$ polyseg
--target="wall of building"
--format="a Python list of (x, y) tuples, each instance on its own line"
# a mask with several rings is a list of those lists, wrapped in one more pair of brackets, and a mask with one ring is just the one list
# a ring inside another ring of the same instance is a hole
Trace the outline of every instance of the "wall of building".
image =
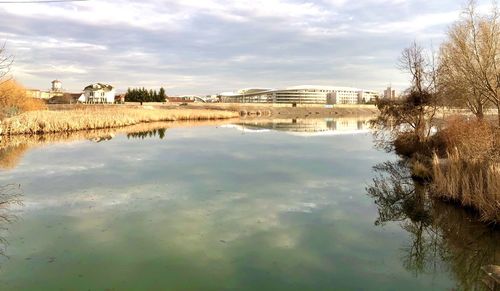
[(338, 89), (318, 88), (291, 89), (275, 90), (271, 90), (262, 92), (242, 91), (245, 94), (224, 95), (220, 96), (222, 102), (235, 103), (261, 103), (294, 104), (357, 104), (367, 102), (363, 100), (371, 100), (378, 96), (377, 92), (358, 90), (360, 89), (338, 87)]
[(106, 91), (101, 89), (97, 90), (88, 89), (84, 91), (85, 101), (87, 103), (114, 103), (116, 93), (114, 89), (110, 91)]

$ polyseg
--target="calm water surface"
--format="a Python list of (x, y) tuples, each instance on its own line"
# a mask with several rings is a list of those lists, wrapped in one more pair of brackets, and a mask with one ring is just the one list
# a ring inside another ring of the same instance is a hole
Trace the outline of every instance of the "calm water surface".
[(375, 187), (373, 178), (390, 182), (392, 173), (386, 169), (373, 170), (374, 166), (397, 159), (374, 148), (371, 135), (361, 121), (318, 120), (305, 122), (288, 120), (271, 122), (239, 122), (231, 125), (187, 127), (116, 135), (96, 141), (82, 140), (33, 146), (18, 144), (3, 150), (3, 167), (0, 171), (0, 185), (17, 184), (4, 187), (5, 196), (11, 195), (23, 204), (11, 203), (0, 208), (6, 220), (1, 220), (1, 244), (4, 255), (0, 259), (0, 290), (440, 290), (482, 288), (479, 268), (484, 264), (498, 262), (498, 232), (474, 223), (470, 215), (447, 205), (392, 196), (391, 190), (367, 192)]

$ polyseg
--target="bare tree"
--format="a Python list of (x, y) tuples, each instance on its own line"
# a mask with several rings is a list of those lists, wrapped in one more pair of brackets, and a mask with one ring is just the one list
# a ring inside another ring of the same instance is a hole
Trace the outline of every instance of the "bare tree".
[(497, 108), (499, 116), (498, 122), (500, 126), (500, 21), (498, 8), (495, 3), (488, 15), (479, 15), (476, 10), (476, 4), (474, 0), (470, 0), (460, 20), (453, 25), (448, 32), (448, 39), (442, 44), (440, 52), (440, 78), (441, 88), (459, 102), (462, 101), (477, 117), (482, 118), (484, 107), (491, 103)]
[(428, 70), (431, 62), (426, 58), (424, 48), (419, 45), (414, 41), (410, 46), (404, 49), (400, 57), (398, 67), (401, 70), (409, 74), (411, 79), (411, 87), (407, 90), (416, 92), (421, 93), (425, 91), (429, 91), (432, 85), (432, 78), (428, 78), (433, 75)]
[(14, 60), (12, 55), (7, 54), (5, 47), (5, 41), (0, 47), (0, 84), (6, 81), (7, 80), (5, 80), (10, 71), (13, 60)]
[[(431, 134), (431, 129), (439, 104), (438, 96), (436, 93), (436, 67), (435, 54), (428, 55), (425, 49), (414, 41), (409, 47), (404, 49), (400, 58), (398, 66), (401, 70), (409, 74), (411, 81), (411, 85), (406, 91), (401, 100), (390, 100), (382, 99), (376, 102), (380, 113), (376, 120), (372, 121), (372, 125), (377, 129), (383, 129), (375, 132), (384, 132), (388, 129), (389, 135), (380, 136), (386, 141), (380, 144), (387, 149), (392, 149), (398, 139), (405, 138), (423, 146)], [(392, 147), (386, 147), (387, 143)]]

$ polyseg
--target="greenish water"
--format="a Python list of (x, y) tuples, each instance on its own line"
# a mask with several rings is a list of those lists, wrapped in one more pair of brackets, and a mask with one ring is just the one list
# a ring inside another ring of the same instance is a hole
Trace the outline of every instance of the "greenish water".
[[(100, 143), (85, 140), (45, 145), (26, 150), (15, 166), (0, 170), (0, 185), (21, 184), (4, 188), (5, 195), (18, 198), (22, 204), (10, 203), (0, 207), (0, 211), (9, 221), (2, 220), (1, 243), (4, 255), (0, 260), (0, 290), (419, 290), (482, 289), (480, 266), (499, 262), (499, 232), (474, 222), (469, 213), (435, 201), (410, 198), (390, 190), (380, 192), (373, 180), (392, 181), (394, 173), (385, 169), (373, 170), (374, 166), (397, 159), (392, 155), (376, 150), (370, 134), (360, 121), (337, 123), (334, 119), (304, 122), (288, 120), (268, 123), (249, 122), (232, 125), (189, 127), (119, 135)], [(410, 184), (407, 192), (416, 192)]]

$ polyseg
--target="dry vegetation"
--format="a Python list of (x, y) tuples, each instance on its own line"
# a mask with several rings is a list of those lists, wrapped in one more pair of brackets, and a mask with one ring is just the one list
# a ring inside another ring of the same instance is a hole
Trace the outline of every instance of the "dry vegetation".
[(30, 98), (26, 95), (26, 90), (19, 84), (13, 80), (8, 80), (0, 83), (0, 120), (3, 118), (12, 116), (22, 112), (45, 109), (46, 107), (43, 101), (38, 99)]
[(171, 122), (160, 122), (142, 123), (125, 127), (66, 132), (61, 132), (38, 135), (18, 135), (0, 136), (0, 169), (11, 169), (17, 166), (26, 152), (33, 148), (49, 145), (54, 143), (73, 142), (83, 140), (89, 140), (97, 142), (110, 139), (119, 134), (134, 134), (148, 132), (160, 129), (166, 129), (184, 127), (209, 126), (228, 124), (235, 121), (230, 119), (212, 120), (196, 121), (190, 120)]
[(480, 212), (482, 220), (495, 223), (500, 222), (500, 130), (485, 121), (477, 120), (468, 121), (463, 118), (456, 117), (446, 122), (446, 127), (435, 137), (440, 140), (441, 150), (446, 150), (445, 159), (439, 159), (437, 154), (434, 155), (432, 166), (433, 172), (433, 186), (435, 194), (439, 197), (458, 202), (464, 206), (474, 208)]
[[(430, 182), (433, 187), (435, 197), (457, 202), (463, 206), (476, 209), (481, 215), (483, 221), (496, 223), (500, 221), (500, 57), (500, 12), (497, 5), (493, 4), (490, 11), (484, 14), (478, 13), (475, 0), (469, 0), (460, 18), (448, 29), (446, 37), (438, 52), (428, 52), (422, 47), (414, 43), (402, 53), (399, 67), (410, 75), (411, 85), (402, 95), (401, 100), (380, 100), (376, 103), (380, 111), (379, 117), (372, 123), (376, 129), (382, 129), (380, 143), (386, 150), (394, 150), (400, 155), (409, 160), (414, 179), (424, 183)], [(475, 114), (475, 119), (455, 118), (445, 121), (443, 126), (437, 119), (438, 108), (456, 106), (467, 109), (469, 114)], [(490, 108), (494, 108), (497, 114), (497, 126), (488, 121)]]
[(496, 223), (500, 222), (500, 167), (497, 163), (493, 163), (488, 161), (480, 162), (475, 162), (465, 161), (457, 151), (456, 153), (449, 154), (446, 162), (441, 162), (435, 157), (433, 164), (434, 179), (433, 184), (436, 193), (439, 197), (458, 202), (463, 205), (478, 210), (483, 221)]
[(7, 118), (0, 122), (0, 135), (33, 134), (39, 134), (59, 132), (65, 132), (81, 130), (89, 130), (120, 127), (132, 125), (147, 122), (190, 120), (208, 120), (234, 118), (240, 116), (237, 112), (214, 110), (192, 110), (186, 109), (180, 110), (154, 109), (142, 108), (138, 109), (109, 107), (111, 108), (88, 109), (53, 111), (38, 111), (28, 112), (9, 118)]

